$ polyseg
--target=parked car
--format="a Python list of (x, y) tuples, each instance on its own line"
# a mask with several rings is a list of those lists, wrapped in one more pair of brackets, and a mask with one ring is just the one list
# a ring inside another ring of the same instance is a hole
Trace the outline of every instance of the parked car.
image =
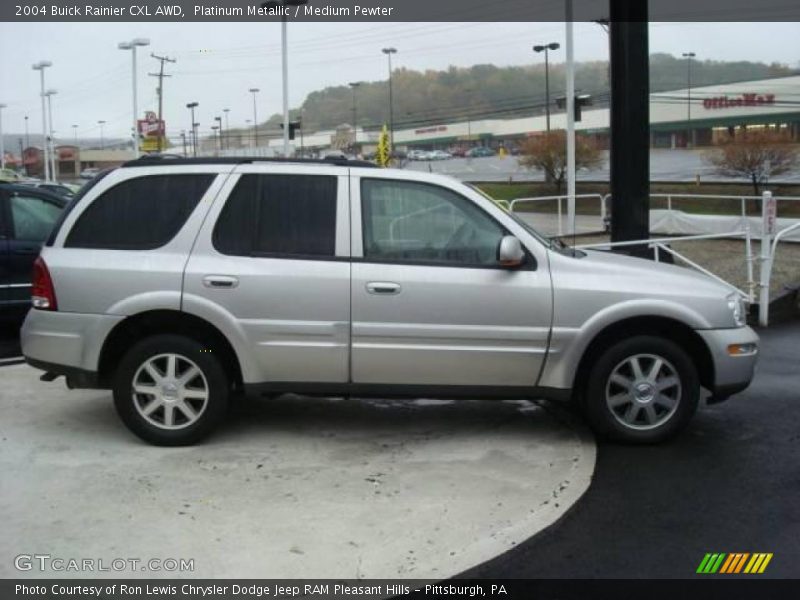
[(45, 371), (45, 381), (63, 375), (71, 388), (110, 388), (121, 420), (140, 438), (158, 445), (192, 444), (211, 432), (222, 420), (231, 393), (433, 397), (573, 399), (598, 434), (627, 442), (658, 442), (678, 433), (691, 420), (704, 387), (716, 403), (745, 388), (753, 376), (759, 339), (747, 325), (740, 295), (697, 271), (602, 251), (578, 251), (551, 240), (473, 189), (450, 177), (420, 172), (377, 168), (363, 161), (331, 160), (295, 162), (254, 159), (144, 159), (126, 164), (91, 181), (47, 240), (35, 264), (32, 305), (21, 332), (22, 351), (30, 364)]
[(96, 168), (85, 168), (80, 172), (79, 177), (82, 179), (92, 179), (100, 173), (102, 169)]
[(423, 161), (429, 159), (429, 153), (424, 150), (415, 149), (408, 151), (407, 156), (408, 160), (413, 161)]
[(50, 182), (40, 181), (24, 181), (20, 183), (23, 185), (33, 187), (52, 193), (68, 200), (72, 198), (77, 191), (73, 186), (56, 182)]
[(496, 152), (492, 149), (487, 147), (481, 146), (476, 147), (472, 148), (467, 152), (467, 156), (473, 158), (484, 157), (488, 157), (495, 156)]
[(0, 169), (0, 182), (6, 182), (17, 183), (22, 181), (26, 179), (25, 175), (17, 171), (7, 168), (3, 168), (5, 169)]
[(441, 150), (435, 150), (430, 152), (428, 156), (428, 160), (447, 160), (453, 157), (451, 154), (445, 151)]
[(31, 284), (34, 261), (39, 253), (40, 248), (55, 224), (67, 202), (64, 198), (40, 189), (24, 185), (0, 183), (0, 317), (5, 318), (21, 316), (31, 305)]
[(461, 158), (465, 157), (466, 155), (467, 150), (465, 148), (461, 147), (450, 148), (450, 153), (452, 157), (456, 157)]

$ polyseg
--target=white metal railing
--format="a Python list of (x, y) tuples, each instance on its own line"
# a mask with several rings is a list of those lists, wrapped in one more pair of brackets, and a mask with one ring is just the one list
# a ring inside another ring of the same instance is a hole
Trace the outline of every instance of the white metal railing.
[[(529, 202), (551, 202), (555, 201), (557, 205), (558, 225), (558, 235), (563, 235), (563, 217), (562, 202), (569, 199), (570, 195), (556, 195), (552, 196), (527, 197), (514, 199), (510, 203), (509, 210), (513, 212), (518, 204)], [(589, 194), (577, 194), (572, 197), (576, 200), (587, 199), (599, 200), (599, 211), (601, 224), (606, 215), (606, 205), (605, 200), (609, 195), (604, 195), (597, 193)], [(575, 231), (575, 225), (573, 221), (571, 231)]]
[[(607, 248), (645, 245), (653, 248), (656, 261), (660, 261), (661, 252), (666, 252), (691, 267), (722, 283), (736, 292), (749, 303), (754, 303), (758, 291), (759, 315), (759, 325), (768, 326), (769, 312), (770, 284), (773, 264), (780, 243), (789, 234), (800, 230), (800, 221), (777, 231), (777, 206), (779, 202), (798, 202), (800, 197), (794, 196), (774, 196), (768, 190), (760, 196), (684, 194), (652, 194), (651, 198), (666, 198), (667, 210), (672, 212), (674, 199), (682, 198), (701, 199), (722, 199), (735, 200), (740, 203), (740, 228), (729, 232), (677, 236), (620, 242), (578, 245), (577, 248)], [(745, 242), (745, 257), (747, 284), (747, 291), (744, 291), (666, 245), (671, 242), (682, 242), (695, 240), (743, 238)], [(753, 253), (750, 225), (752, 220), (747, 217), (746, 204), (748, 200), (754, 200), (761, 203), (760, 244), (760, 256)], [(557, 201), (558, 206), (558, 236), (563, 235), (561, 202), (570, 197), (565, 195), (518, 198), (510, 202), (509, 210), (513, 211), (520, 203)], [(574, 199), (595, 199), (599, 201), (601, 220), (606, 218), (606, 204), (611, 195), (593, 194), (574, 195)], [(755, 281), (754, 264), (759, 262), (759, 281)], [(575, 222), (570, 223), (570, 232), (576, 232)]]

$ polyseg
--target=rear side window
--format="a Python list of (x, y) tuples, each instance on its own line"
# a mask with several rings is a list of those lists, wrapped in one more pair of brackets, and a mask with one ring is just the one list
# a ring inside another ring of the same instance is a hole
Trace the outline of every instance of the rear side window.
[(148, 176), (131, 179), (114, 186), (92, 202), (80, 216), (68, 235), (65, 246), (76, 248), (143, 250), (158, 248), (166, 244), (177, 234), (215, 178), (214, 174), (174, 174)]
[(213, 235), (213, 244), (218, 251), (226, 255), (296, 257), (303, 258), (330, 257), (335, 255), (337, 188), (336, 176), (284, 175), (243, 175), (232, 192), (216, 223)]

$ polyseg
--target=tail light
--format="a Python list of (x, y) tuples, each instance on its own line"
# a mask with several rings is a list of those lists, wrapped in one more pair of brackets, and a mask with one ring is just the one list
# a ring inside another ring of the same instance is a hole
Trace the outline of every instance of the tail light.
[(35, 261), (33, 267), (32, 296), (32, 307), (42, 310), (57, 311), (57, 302), (53, 282), (46, 264), (40, 255)]

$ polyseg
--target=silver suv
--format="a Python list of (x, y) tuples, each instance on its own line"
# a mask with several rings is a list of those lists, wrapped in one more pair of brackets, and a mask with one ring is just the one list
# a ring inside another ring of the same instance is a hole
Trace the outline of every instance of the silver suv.
[(36, 261), (31, 309), (22, 329), (22, 349), (30, 364), (45, 371), (45, 381), (64, 374), (68, 387), (111, 389), (121, 418), (136, 435), (154, 444), (175, 445), (196, 443), (221, 421), (232, 393), (475, 398), (573, 398), (599, 435), (632, 442), (656, 442), (675, 434), (690, 421), (705, 387), (713, 403), (747, 387), (753, 375), (759, 337), (745, 325), (743, 303), (732, 291), (693, 270), (605, 252), (578, 252), (544, 238), (523, 221), (461, 182), (434, 174), (380, 169), (347, 160), (291, 161), (149, 158), (131, 162), (92, 181), (67, 210)]

